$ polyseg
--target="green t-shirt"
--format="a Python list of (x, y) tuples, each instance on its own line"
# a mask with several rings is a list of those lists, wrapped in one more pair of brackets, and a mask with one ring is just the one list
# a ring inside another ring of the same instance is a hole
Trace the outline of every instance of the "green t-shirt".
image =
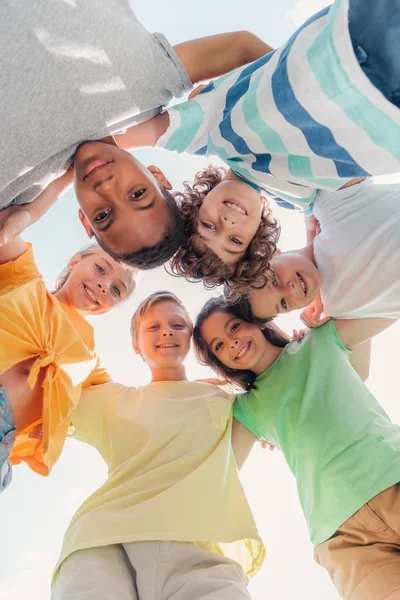
[(387, 415), (351, 366), (348, 357), (349, 351), (344, 347), (333, 320), (323, 326), (308, 332), (302, 341), (288, 344), (276, 360), (256, 381), (256, 389), (237, 397), (234, 406), (234, 417), (258, 437), (266, 439), (281, 449), (292, 472), (296, 477), (299, 497), (308, 525), (312, 542), (316, 545), (330, 538), (341, 524), (378, 493), (400, 481), (400, 428), (392, 423)]

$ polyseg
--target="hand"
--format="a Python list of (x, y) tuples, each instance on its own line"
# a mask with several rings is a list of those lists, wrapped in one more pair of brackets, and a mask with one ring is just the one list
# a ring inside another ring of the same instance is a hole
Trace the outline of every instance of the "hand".
[(302, 311), (300, 318), (305, 325), (310, 328), (315, 328), (319, 327), (328, 321), (331, 318), (328, 316), (321, 316), (323, 313), (323, 306), (320, 293), (318, 293), (313, 302)]
[(275, 446), (266, 440), (260, 440), (260, 444), (262, 449), (264, 449), (268, 448), (270, 452), (271, 451), (274, 451), (275, 447)]
[(14, 205), (5, 209), (0, 212), (0, 246), (4, 246), (13, 240), (14, 237), (20, 234), (28, 227), (32, 224), (32, 218), (31, 213), (27, 210), (25, 205), (20, 206)]
[(189, 95), (188, 99), (192, 99), (198, 95), (202, 90), (206, 88), (209, 84), (203, 84), (195, 87)]
[(225, 380), (220, 379), (216, 378), (208, 378), (204, 379), (198, 379), (194, 381), (202, 383), (207, 383), (212, 385), (223, 386), (228, 385), (228, 382)]
[(293, 330), (292, 339), (294, 341), (300, 341), (302, 340), (309, 329), (307, 326), (306, 328), (299, 330)]

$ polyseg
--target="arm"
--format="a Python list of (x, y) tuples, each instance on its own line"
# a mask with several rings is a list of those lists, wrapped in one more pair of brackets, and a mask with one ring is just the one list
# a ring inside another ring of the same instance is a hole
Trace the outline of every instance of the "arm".
[(238, 67), (254, 61), (271, 52), (273, 48), (248, 31), (239, 31), (201, 38), (180, 44), (174, 47), (179, 58), (185, 67), (193, 84), (220, 76)]
[(355, 347), (350, 357), (350, 362), (352, 366), (364, 382), (368, 379), (369, 375), (371, 355), (371, 341), (370, 339)]
[(232, 427), (232, 447), (235, 457), (238, 469), (241, 469), (247, 459), (254, 444), (257, 440), (256, 436), (246, 428), (237, 420), (234, 417)]
[(127, 149), (142, 147), (154, 147), (159, 139), (166, 131), (169, 125), (169, 119), (168, 110), (146, 121), (128, 128), (124, 134), (117, 134), (113, 137), (120, 148)]
[(37, 221), (52, 205), (66, 188), (72, 183), (73, 172), (70, 168), (65, 174), (51, 183), (35, 200), (30, 203), (22, 205), (13, 205), (6, 209), (0, 212), (0, 264), (15, 260), (25, 252), (26, 246), (20, 234), (28, 227)]
[(336, 327), (344, 345), (349, 349), (351, 349), (368, 340), (386, 329), (397, 321), (396, 319), (392, 319), (375, 317), (374, 318), (354, 319), (335, 319)]

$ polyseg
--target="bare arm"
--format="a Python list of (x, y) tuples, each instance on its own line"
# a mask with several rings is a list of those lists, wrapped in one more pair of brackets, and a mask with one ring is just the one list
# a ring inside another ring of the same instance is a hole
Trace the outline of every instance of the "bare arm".
[(120, 148), (127, 149), (142, 147), (153, 147), (161, 136), (165, 133), (169, 125), (169, 119), (168, 110), (146, 121), (128, 128), (125, 133), (115, 135), (114, 138)]
[(370, 339), (355, 347), (350, 357), (350, 363), (361, 378), (364, 382), (368, 379), (370, 371), (371, 349), (371, 339)]
[(175, 51), (185, 67), (193, 84), (220, 76), (238, 67), (254, 61), (270, 52), (274, 49), (249, 31), (241, 31), (237, 32), (225, 33), (197, 39), (180, 44), (174, 47)]
[(235, 457), (238, 469), (241, 469), (248, 457), (252, 448), (257, 440), (256, 436), (246, 428), (238, 421), (234, 417), (232, 428), (232, 447)]
[(344, 345), (349, 349), (351, 349), (360, 344), (362, 344), (371, 338), (385, 330), (397, 321), (396, 319), (392, 319), (376, 317), (375, 318), (353, 319), (335, 319), (336, 327)]
[(52, 205), (69, 185), (72, 181), (72, 170), (68, 170), (64, 175), (54, 181), (32, 202), (21, 206), (14, 205), (0, 211), (0, 264), (15, 260), (25, 252), (26, 245), (20, 234), (27, 228), (38, 220)]

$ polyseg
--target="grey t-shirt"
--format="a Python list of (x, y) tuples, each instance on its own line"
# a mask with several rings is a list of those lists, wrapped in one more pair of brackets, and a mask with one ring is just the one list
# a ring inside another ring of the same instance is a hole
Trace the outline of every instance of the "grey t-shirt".
[(185, 69), (172, 48), (162, 35), (148, 33), (137, 20), (126, 0), (0, 0), (0, 117), (1, 121), (0, 170), (0, 209), (12, 204), (23, 204), (31, 201), (55, 178), (62, 174), (71, 163), (76, 147), (85, 140), (97, 140), (122, 130), (153, 115), (173, 97), (178, 97), (191, 88), (191, 83)]

